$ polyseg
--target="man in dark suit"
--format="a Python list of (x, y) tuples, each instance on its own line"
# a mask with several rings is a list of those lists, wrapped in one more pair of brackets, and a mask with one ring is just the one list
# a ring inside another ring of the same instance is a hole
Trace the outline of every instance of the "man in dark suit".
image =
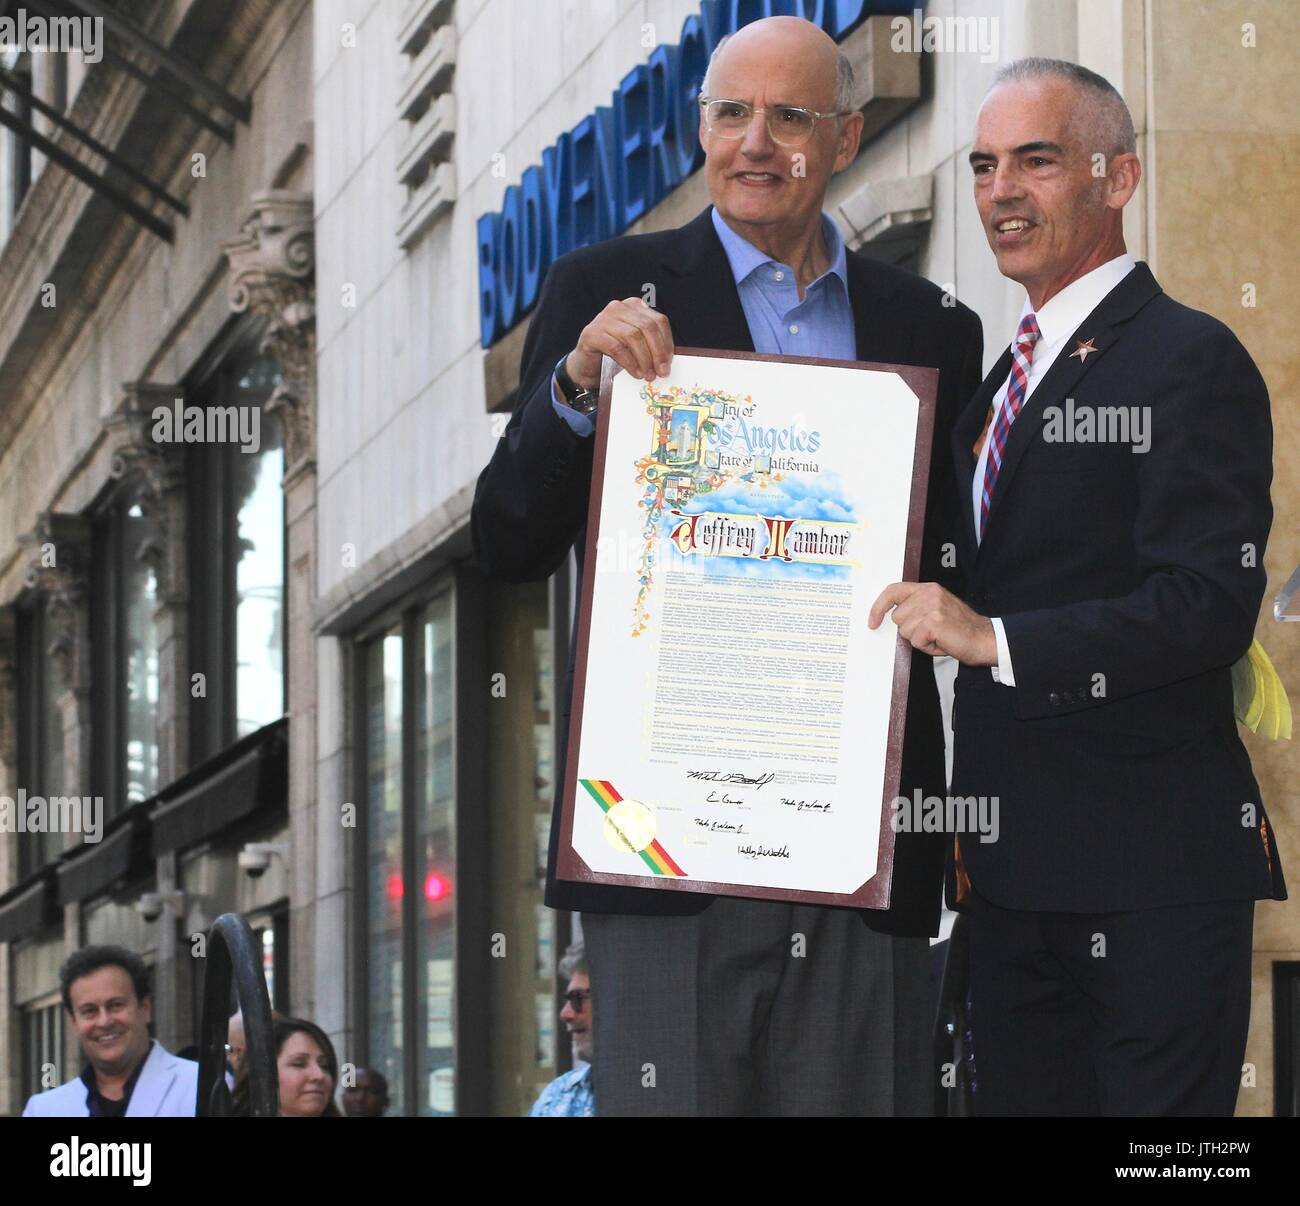
[[(929, 365), (941, 373), (924, 564), (930, 576), (942, 572), (942, 544), (955, 542), (955, 482), (943, 451), (959, 405), (977, 385), (983, 346), (978, 319), (927, 281), (847, 251), (822, 206), (828, 181), (856, 157), (863, 119), (852, 107), (852, 69), (829, 38), (810, 22), (782, 16), (754, 22), (717, 46), (704, 85), (701, 128), (712, 207), (681, 229), (619, 239), (564, 255), (551, 266), (524, 346), (518, 407), (478, 485), (472, 517), (476, 554), (488, 573), (514, 582), (545, 578), (575, 550), (581, 566), (592, 471), (592, 419), (581, 414), (598, 384), (603, 354), (645, 380), (668, 371), (674, 345)], [(596, 1106), (598, 1114), (915, 1113), (927, 1111), (934, 1095), (927, 1053), (932, 1019), (925, 938), (937, 930), (943, 859), (942, 835), (899, 835), (890, 909), (870, 912), (557, 881), (558, 808), (552, 826), (546, 900), (552, 907), (580, 910), (595, 992)], [(904, 793), (943, 794), (944, 744), (931, 658), (917, 654), (909, 693), (902, 778)], [(573, 662), (561, 705), (567, 722)], [(641, 300), (651, 286), (655, 309)]]
[(1265, 583), (1263, 555), (1271, 521), (1271, 421), (1267, 390), (1249, 355), (1221, 322), (1174, 302), (1125, 250), (1121, 213), (1141, 179), (1132, 121), (1122, 99), (1103, 78), (1073, 64), (1026, 59), (1001, 70), (979, 113), (971, 158), (977, 205), (1000, 270), (1028, 292), (1016, 337), (961, 416), (953, 440), (964, 508), (965, 603), (934, 584), (890, 586), (873, 609), (873, 625), (891, 605), (900, 631), (918, 650), (957, 656), (952, 794), (997, 799), (1001, 833), (994, 844), (957, 834), (951, 887), (970, 921), (970, 991), (977, 1111), (986, 1114), (1232, 1114), (1248, 1026), (1254, 900), (1286, 897), (1277, 852), (1246, 751), (1235, 729), (1230, 667), (1249, 648)]

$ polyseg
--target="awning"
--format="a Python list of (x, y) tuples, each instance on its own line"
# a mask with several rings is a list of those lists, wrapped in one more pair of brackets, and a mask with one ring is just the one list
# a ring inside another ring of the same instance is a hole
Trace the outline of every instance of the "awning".
[(84, 852), (62, 862), (57, 871), (59, 903), (63, 905), (81, 901), (97, 895), (122, 882), (148, 873), (152, 868), (148, 850), (147, 826), (139, 815), (133, 816)]
[[(120, 70), (142, 84), (141, 105), (152, 122), (159, 112), (171, 116), (180, 113), (232, 143), (235, 127), (210, 115), (210, 107), (247, 126), (251, 113), (250, 100), (232, 95), (201, 71), (188, 56), (219, 41), (230, 14), (225, 6), (193, 5), (170, 45), (162, 45), (122, 12), (100, 0), (0, 0), (0, 14), (18, 30), (18, 44), (25, 44), (29, 28), (46, 40), (55, 22), (61, 30), (98, 22), (101, 31), (96, 62), (104, 61), (99, 70)], [(174, 225), (152, 211), (158, 201), (183, 217), (189, 217), (189, 206), (144, 172), (140, 160), (156, 146), (155, 141), (118, 138), (116, 145), (109, 146), (64, 113), (32, 94), (29, 82), (12, 72), (0, 60), (0, 100), (7, 94), (17, 103), (0, 105), (0, 125), (166, 242), (174, 241)], [(45, 126), (37, 130), (37, 115), (67, 136), (57, 142)], [(144, 190), (150, 200), (139, 200), (136, 190)]]
[(5, 943), (36, 934), (57, 916), (52, 889), (53, 881), (49, 876), (43, 876), (28, 886), (0, 897), (0, 943)]
[(287, 811), (288, 721), (286, 717), (249, 735), (185, 775), (157, 796), (157, 805), (151, 815), (153, 856), (193, 845), (212, 837), (234, 823), (256, 813)]

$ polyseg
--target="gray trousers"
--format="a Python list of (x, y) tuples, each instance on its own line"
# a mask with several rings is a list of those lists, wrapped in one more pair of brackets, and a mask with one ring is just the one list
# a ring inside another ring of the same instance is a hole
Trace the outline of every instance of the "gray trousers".
[(851, 911), (720, 896), (701, 914), (683, 917), (583, 914), (582, 923), (591, 982), (594, 1038), (593, 1089), (597, 1116), (697, 1116), (920, 1115), (933, 1113), (932, 1039), (934, 1018), (927, 939), (878, 935)]

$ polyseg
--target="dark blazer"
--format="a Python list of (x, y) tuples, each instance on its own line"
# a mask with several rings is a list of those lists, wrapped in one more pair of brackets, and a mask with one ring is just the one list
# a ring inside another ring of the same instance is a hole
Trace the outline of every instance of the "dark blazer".
[[(962, 414), (952, 440), (961, 489), (963, 557), (970, 605), (1004, 622), (1016, 686), (995, 684), (988, 669), (961, 668), (955, 690), (953, 795), (999, 797), (1000, 832), (997, 842), (961, 841), (962, 860), (976, 890), (997, 905), (1023, 910), (1109, 911), (1231, 899), (1286, 898), (1276, 846), (1234, 718), (1230, 666), (1249, 648), (1265, 586), (1263, 556), (1271, 522), (1271, 420), (1267, 388), (1250, 357), (1226, 325), (1169, 299), (1141, 262), (1077, 329), (1012, 425), (982, 544), (976, 551), (971, 492), (973, 449), (992, 399), (1010, 371), (1010, 352), (1001, 358)], [(1135, 453), (1130, 444), (1066, 442), (1058, 438), (1071, 398), (1077, 422), (1082, 408), (1145, 407), (1148, 452)], [(1097, 349), (1082, 359), (1070, 353), (1088, 339)]]
[[(552, 263), (523, 348), (517, 408), (478, 482), (471, 516), (475, 555), (487, 574), (513, 582), (546, 579), (575, 550), (581, 584), (594, 439), (575, 436), (551, 406), (550, 381), (555, 362), (576, 345), (581, 331), (610, 300), (642, 295), (647, 283), (654, 286), (656, 307), (669, 318), (676, 346), (754, 351), (751, 337), (727, 257), (707, 209), (683, 228), (620, 238), (569, 253)], [(952, 573), (942, 566), (941, 544), (956, 540), (955, 479), (944, 451), (960, 405), (978, 385), (983, 341), (978, 317), (921, 277), (850, 252), (847, 259), (858, 359), (938, 367), (940, 378), (922, 577)], [(891, 909), (862, 912), (867, 924), (884, 932), (922, 935), (936, 932), (941, 898), (943, 843), (939, 835), (898, 835)], [(913, 661), (905, 734), (901, 792), (944, 794), (944, 742), (931, 658), (916, 654)], [(558, 881), (555, 876), (560, 810), (557, 798), (551, 832), (546, 901), (551, 907), (596, 912), (683, 915), (701, 911), (713, 900), (709, 895)], [(567, 729), (574, 663), (571, 652), (561, 705), (561, 723)], [(565, 768), (561, 759), (556, 782), (563, 786)]]

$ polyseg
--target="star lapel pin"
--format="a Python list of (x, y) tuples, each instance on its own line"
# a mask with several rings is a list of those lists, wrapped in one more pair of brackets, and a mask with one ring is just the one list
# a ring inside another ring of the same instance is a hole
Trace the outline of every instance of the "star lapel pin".
[(1082, 340), (1077, 341), (1077, 345), (1074, 351), (1070, 354), (1070, 358), (1078, 357), (1082, 363), (1086, 363), (1086, 359), (1087, 355), (1097, 351), (1094, 345), (1094, 339), (1089, 338), (1086, 342)]

